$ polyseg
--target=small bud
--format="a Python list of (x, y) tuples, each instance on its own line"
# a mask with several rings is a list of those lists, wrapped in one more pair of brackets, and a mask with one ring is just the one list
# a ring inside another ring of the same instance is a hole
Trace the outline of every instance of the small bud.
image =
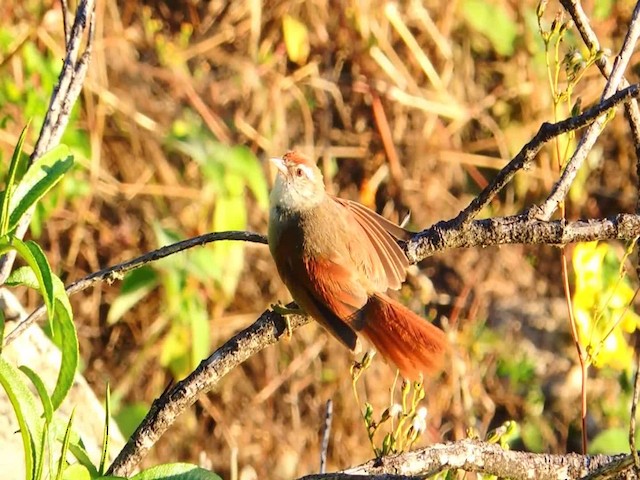
[[(426, 408), (422, 407), (415, 416), (412, 423), (411, 429), (418, 435), (426, 430), (426, 415), (427, 413)], [(424, 408), (424, 417), (419, 414)]]
[(364, 419), (367, 424), (371, 424), (372, 422), (373, 412), (373, 408), (371, 404), (367, 402), (366, 401), (365, 406)]
[(578, 97), (572, 108), (571, 113), (571, 117), (576, 117), (580, 115), (582, 110), (581, 109), (581, 97)]
[(392, 452), (393, 444), (393, 438), (391, 434), (387, 433), (384, 438), (383, 441), (382, 447), (383, 455), (387, 455)]
[(362, 366), (362, 369), (366, 369), (370, 366), (372, 361), (375, 356), (376, 352), (375, 350), (370, 350), (365, 353), (365, 354), (361, 362)]
[(389, 415), (392, 417), (399, 417), (402, 413), (402, 407), (399, 403), (394, 403), (389, 409)]
[(546, 9), (547, 4), (549, 0), (541, 0), (538, 4), (536, 11), (536, 16), (537, 14), (538, 19), (542, 18)]

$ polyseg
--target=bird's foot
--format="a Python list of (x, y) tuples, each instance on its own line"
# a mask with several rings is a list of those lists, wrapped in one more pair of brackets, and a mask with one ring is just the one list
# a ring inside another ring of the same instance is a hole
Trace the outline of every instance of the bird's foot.
[(291, 341), (293, 330), (289, 318), (290, 315), (304, 315), (305, 313), (302, 309), (298, 308), (289, 308), (279, 303), (275, 304), (271, 304), (271, 309), (276, 313), (282, 316), (285, 322), (286, 328), (286, 339)]

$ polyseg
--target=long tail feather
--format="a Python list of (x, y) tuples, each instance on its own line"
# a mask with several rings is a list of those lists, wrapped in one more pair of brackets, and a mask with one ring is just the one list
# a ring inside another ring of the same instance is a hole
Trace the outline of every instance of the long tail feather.
[(395, 364), (406, 379), (418, 380), (420, 373), (428, 374), (437, 372), (441, 367), (444, 359), (444, 355), (448, 348), (446, 337), (443, 331), (439, 329), (401, 304), (382, 294), (378, 294), (371, 297), (361, 312), (364, 325), (360, 331), (372, 342), (381, 355)]

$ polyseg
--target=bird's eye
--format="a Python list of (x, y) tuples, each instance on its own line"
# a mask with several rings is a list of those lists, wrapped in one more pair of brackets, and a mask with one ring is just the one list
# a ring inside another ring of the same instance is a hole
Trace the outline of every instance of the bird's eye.
[(301, 167), (297, 167), (295, 170), (295, 175), (300, 178), (304, 176), (304, 171)]

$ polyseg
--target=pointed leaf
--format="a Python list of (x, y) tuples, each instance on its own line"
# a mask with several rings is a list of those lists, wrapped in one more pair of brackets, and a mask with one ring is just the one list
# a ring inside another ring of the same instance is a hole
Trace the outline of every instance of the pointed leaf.
[(159, 282), (157, 274), (151, 267), (146, 266), (135, 270), (126, 275), (122, 285), (120, 294), (111, 305), (107, 318), (107, 323), (111, 325), (117, 322), (121, 317), (146, 296), (157, 286)]
[(54, 409), (57, 410), (67, 395), (73, 384), (74, 378), (79, 362), (79, 348), (77, 334), (73, 320), (71, 309), (64, 305), (64, 302), (56, 299), (55, 304), (56, 320), (53, 324), (56, 340), (62, 354), (61, 364), (56, 383), (51, 399)]
[(69, 152), (69, 148), (64, 145), (59, 145), (43, 155), (35, 161), (27, 171), (11, 196), (9, 210), (10, 215), (8, 227), (8, 231), (14, 230), (23, 215), (54, 186), (73, 165), (73, 157)]
[(37, 392), (40, 397), (43, 407), (46, 423), (51, 423), (53, 416), (53, 407), (50, 398), (43, 381), (38, 374), (26, 365), (23, 365), (18, 368), (31, 380)]
[(56, 480), (62, 480), (64, 472), (66, 468), (66, 456), (69, 449), (70, 440), (72, 431), (72, 426), (75, 413), (75, 407), (71, 413), (67, 426), (63, 440), (60, 455), (58, 467), (56, 475)]
[(9, 207), (19, 166), (23, 157), (22, 155), (23, 145), (29, 125), (28, 123), (23, 129), (21, 133), (13, 153), (5, 186), (5, 191), (2, 199), (2, 203), (0, 211), (0, 235), (4, 235), (8, 232), (9, 220)]
[(40, 292), (43, 297), (45, 305), (46, 305), (50, 324), (53, 320), (54, 313), (54, 293), (52, 275), (51, 269), (46, 257), (38, 244), (32, 241), (23, 241), (15, 237), (11, 237), (9, 243), (27, 263), (32, 269), (38, 281)]
[(27, 480), (34, 478), (36, 473), (36, 466), (43, 453), (41, 449), (41, 440), (43, 433), (43, 423), (37, 410), (35, 398), (29, 390), (18, 370), (0, 356), (0, 384), (4, 389), (11, 403), (17, 418), (23, 443), (25, 462), (25, 471)]
[(132, 477), (131, 480), (217, 480), (221, 480), (221, 477), (212, 472), (194, 465), (183, 463), (177, 463), (173, 464), (168, 464), (160, 465), (147, 469)]
[(102, 451), (98, 470), (102, 476), (105, 472), (105, 468), (108, 457), (109, 441), (110, 437), (109, 432), (111, 417), (110, 387), (108, 382), (106, 386), (105, 403), (105, 421), (103, 434)]

